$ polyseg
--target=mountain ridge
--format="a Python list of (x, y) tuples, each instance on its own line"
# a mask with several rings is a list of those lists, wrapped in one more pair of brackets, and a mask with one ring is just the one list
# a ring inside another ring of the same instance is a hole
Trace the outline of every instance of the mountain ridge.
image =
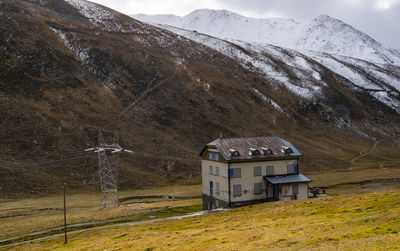
[(366, 34), (339, 20), (326, 15), (320, 15), (307, 22), (300, 23), (288, 18), (253, 18), (240, 15), (231, 11), (223, 10), (200, 9), (192, 12), (187, 15), (182, 17), (167, 15), (130, 15), (133, 17), (145, 22), (165, 24), (189, 30), (195, 30), (199, 32), (225, 39), (241, 40), (249, 42), (264, 43), (275, 45), (288, 48), (306, 50), (313, 50), (327, 53), (353, 57), (379, 63), (400, 65), (400, 58), (398, 52), (394, 53)]

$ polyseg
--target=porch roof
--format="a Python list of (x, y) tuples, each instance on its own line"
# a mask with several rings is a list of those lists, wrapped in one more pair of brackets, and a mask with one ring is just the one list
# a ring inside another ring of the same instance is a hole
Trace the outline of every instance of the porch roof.
[(264, 179), (268, 182), (272, 184), (281, 184), (294, 183), (298, 183), (311, 182), (311, 179), (310, 179), (302, 174), (294, 174), (292, 175), (271, 176), (264, 176)]

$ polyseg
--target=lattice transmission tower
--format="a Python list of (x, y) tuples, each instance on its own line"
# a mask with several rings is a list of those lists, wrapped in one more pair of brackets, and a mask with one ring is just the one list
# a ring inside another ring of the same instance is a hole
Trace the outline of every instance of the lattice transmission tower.
[(117, 207), (119, 206), (119, 202), (116, 176), (116, 169), (119, 164), (118, 158), (118, 154), (124, 152), (132, 153), (132, 151), (122, 148), (119, 144), (119, 139), (118, 132), (114, 132), (114, 139), (112, 144), (108, 144), (104, 143), (103, 135), (101, 130), (99, 130), (98, 139), (98, 144), (96, 147), (87, 149), (84, 151), (92, 151), (98, 154), (98, 170), (97, 170), (100, 182), (102, 195), (101, 199), (100, 208), (104, 208), (110, 205)]

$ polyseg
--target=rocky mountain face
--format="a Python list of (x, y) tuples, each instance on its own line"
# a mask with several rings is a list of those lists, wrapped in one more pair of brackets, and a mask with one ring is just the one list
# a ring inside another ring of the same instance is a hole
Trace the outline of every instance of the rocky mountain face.
[(155, 27), (96, 4), (82, 0), (1, 0), (0, 5), (0, 136), (0, 194), (33, 193), (50, 191), (58, 188), (62, 181), (67, 181), (72, 188), (82, 189), (93, 183), (97, 162), (96, 156), (87, 153), (83, 150), (96, 144), (98, 130), (103, 128), (106, 141), (112, 141), (112, 132), (118, 129), (122, 146), (135, 152), (120, 156), (119, 186), (123, 188), (162, 184), (171, 180), (196, 178), (199, 174), (200, 164), (196, 156), (205, 144), (217, 138), (221, 132), (226, 137), (277, 135), (290, 141), (305, 154), (300, 164), (303, 171), (330, 168), (346, 168), (351, 157), (368, 148), (375, 139), (398, 131), (400, 103), (399, 95), (400, 71), (399, 66), (377, 64), (363, 60), (314, 51), (306, 54), (299, 51), (266, 44), (224, 40), (195, 32), (169, 26)]

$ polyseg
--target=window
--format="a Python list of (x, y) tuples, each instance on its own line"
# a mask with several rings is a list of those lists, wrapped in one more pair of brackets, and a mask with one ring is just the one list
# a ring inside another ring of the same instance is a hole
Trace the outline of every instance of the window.
[(254, 194), (261, 194), (262, 192), (262, 183), (254, 183)]
[(273, 176), (274, 174), (274, 166), (267, 166), (266, 169), (266, 175), (269, 176)]
[(293, 153), (293, 151), (290, 147), (282, 146), (282, 150), (281, 148), (282, 153), (288, 154)]
[(295, 174), (296, 173), (295, 170), (295, 165), (293, 164), (288, 164), (287, 167), (287, 174)]
[(209, 167), (209, 174), (211, 174), (212, 176), (213, 172), (213, 167), (211, 164)]
[(229, 149), (230, 155), (231, 156), (240, 156), (239, 152), (237, 150), (233, 149)]
[(219, 176), (219, 167), (216, 166), (215, 169), (215, 175), (218, 176)]
[(211, 181), (209, 182), (210, 186), (210, 196), (213, 196), (213, 181)]
[(216, 182), (216, 194), (219, 194), (220, 192), (220, 183), (218, 182)]
[(249, 154), (250, 156), (255, 155), (260, 155), (260, 151), (254, 148), (249, 148)]
[(230, 178), (240, 178), (241, 176), (241, 168), (233, 168), (229, 170), (231, 171), (230, 172), (229, 174)]
[(264, 155), (273, 154), (273, 152), (270, 148), (264, 147), (262, 148), (262, 152)]
[(218, 161), (219, 159), (219, 155), (216, 153), (209, 153), (209, 159), (211, 160)]
[(299, 194), (298, 185), (299, 184), (292, 184), (292, 194)]
[(293, 153), (293, 150), (291, 148), (287, 148), (285, 151), (285, 153)]
[(254, 167), (254, 176), (261, 176), (262, 175), (261, 168), (262, 167)]
[(233, 185), (233, 195), (234, 197), (238, 197), (241, 196), (242, 192), (241, 184), (235, 184), (237, 185)]
[(291, 164), (287, 165), (287, 173), (290, 174), (297, 174), (298, 172), (298, 165), (296, 164)]

